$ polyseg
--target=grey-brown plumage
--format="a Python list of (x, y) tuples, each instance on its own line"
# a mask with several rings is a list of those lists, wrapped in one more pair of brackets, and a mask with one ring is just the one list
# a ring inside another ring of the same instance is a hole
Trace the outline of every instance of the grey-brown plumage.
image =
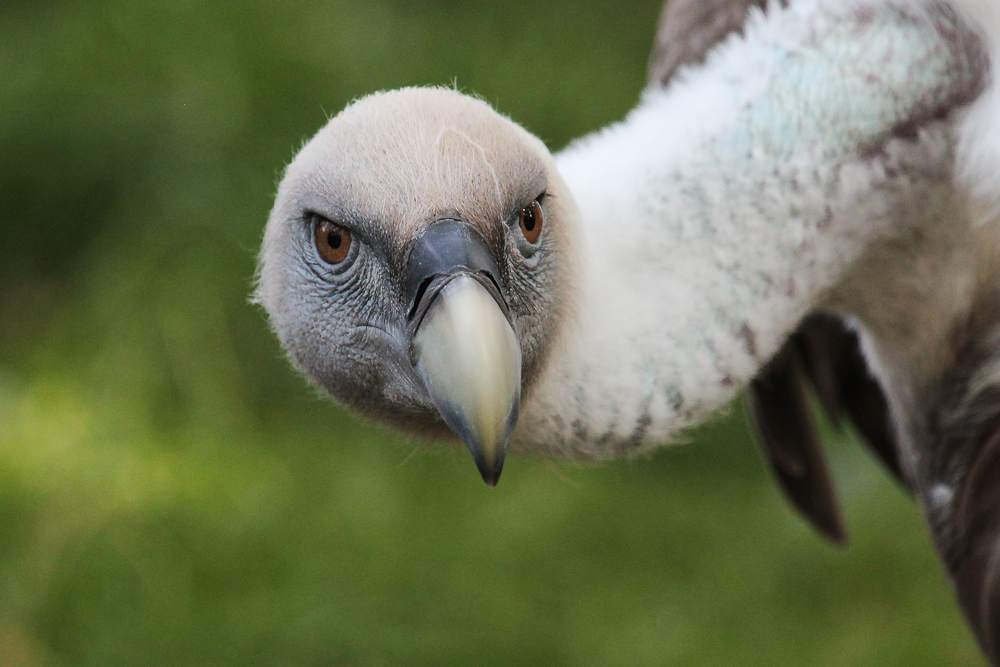
[(953, 332), (949, 351), (954, 354), (954, 362), (928, 391), (926, 414), (916, 416), (926, 421), (926, 432), (914, 445), (922, 453), (913, 471), (913, 479), (939, 552), (953, 579), (959, 600), (987, 654), (994, 663), (1000, 662), (1000, 387), (997, 372), (1000, 367), (1000, 292), (991, 289)]
[(680, 67), (701, 64), (709, 51), (721, 41), (733, 33), (741, 33), (751, 7), (765, 8), (767, 0), (672, 0), (664, 5), (649, 66), (649, 82), (665, 85), (669, 82)]

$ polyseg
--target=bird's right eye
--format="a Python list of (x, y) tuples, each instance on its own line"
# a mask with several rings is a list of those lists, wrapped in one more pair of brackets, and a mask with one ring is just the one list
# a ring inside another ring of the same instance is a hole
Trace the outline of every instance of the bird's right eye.
[(340, 264), (347, 259), (352, 243), (352, 237), (349, 230), (329, 220), (316, 216), (315, 235), (315, 244), (320, 257), (326, 262), (332, 265)]

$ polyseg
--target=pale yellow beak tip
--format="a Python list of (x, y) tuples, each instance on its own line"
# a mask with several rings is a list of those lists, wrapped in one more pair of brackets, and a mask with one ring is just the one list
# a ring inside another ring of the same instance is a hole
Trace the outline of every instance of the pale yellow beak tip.
[(519, 343), (507, 318), (491, 294), (474, 277), (463, 275), (453, 279), (441, 289), (418, 328), (413, 341), (416, 367), (443, 419), (467, 445), (487, 486), (495, 486), (500, 476), (510, 435), (517, 421), (520, 393), (521, 356)]

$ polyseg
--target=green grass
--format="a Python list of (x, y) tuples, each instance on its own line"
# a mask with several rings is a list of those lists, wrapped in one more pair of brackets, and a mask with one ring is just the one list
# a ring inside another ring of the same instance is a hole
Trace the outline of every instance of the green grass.
[(215, 665), (319, 666), (484, 665), (940, 666), (984, 664), (953, 602), (914, 504), (855, 443), (838, 440), (831, 453), (853, 540), (845, 552), (828, 547), (791, 513), (765, 474), (747, 434), (742, 409), (650, 459), (591, 467), (524, 458), (509, 461), (498, 489), (486, 489), (465, 452), (407, 439), (355, 419), (312, 393), (289, 369), (259, 310), (247, 304), (256, 250), (277, 177), (297, 146), (349, 100), (370, 91), (410, 84), (453, 84), (481, 95), (556, 147), (625, 114), (640, 92), (659, 2), (448, 3), (323, 0), (269, 3), (82, 1), (8, 2), (0, 8), (0, 187), (4, 203), (0, 231), (0, 666)]

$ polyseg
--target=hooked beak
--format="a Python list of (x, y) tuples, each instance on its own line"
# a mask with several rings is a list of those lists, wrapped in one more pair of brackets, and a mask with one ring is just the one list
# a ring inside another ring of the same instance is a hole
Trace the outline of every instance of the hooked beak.
[(495, 487), (501, 473), (509, 439), (517, 421), (520, 396), (521, 364), (520, 346), (510, 323), (507, 309), (496, 280), (498, 273), (484, 241), (471, 227), (454, 220), (445, 220), (430, 226), (411, 251), (408, 274), (412, 298), (411, 319), (411, 361), (444, 421), (467, 445), (486, 484)]

